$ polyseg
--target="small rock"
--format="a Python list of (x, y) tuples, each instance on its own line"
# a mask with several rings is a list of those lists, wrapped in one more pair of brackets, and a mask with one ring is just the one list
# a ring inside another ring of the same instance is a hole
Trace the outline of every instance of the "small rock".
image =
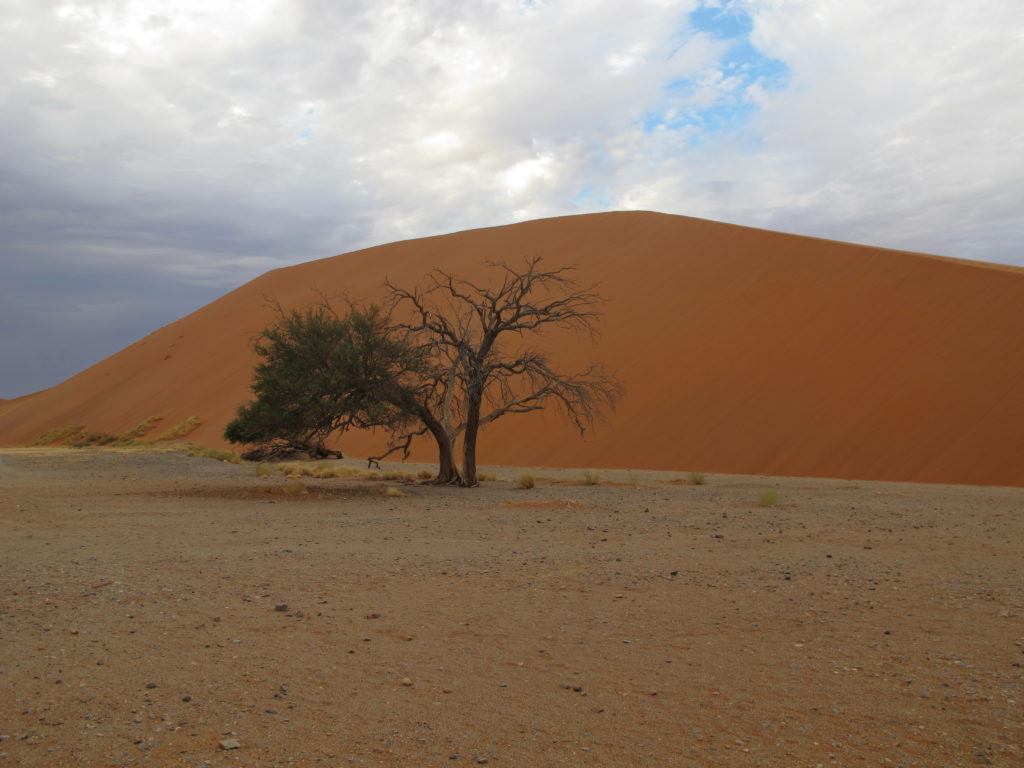
[(156, 683), (150, 682), (151, 683), (147, 683), (145, 687), (148, 689), (155, 689), (158, 687)]
[(278, 604), (277, 606), (276, 604), (274, 610), (277, 612), (285, 612), (289, 609), (287, 604)]
[(402, 686), (407, 687), (409, 687), (413, 685), (413, 681), (409, 678), (408, 677), (404, 677), (400, 682)]
[(367, 619), (377, 619), (381, 617), (381, 614), (378, 612), (371, 612), (365, 615), (366, 620)]
[(221, 750), (232, 750), (241, 748), (240, 742), (235, 738), (225, 738), (220, 740), (218, 745)]
[(187, 703), (191, 701), (191, 696), (187, 695), (186, 695), (182, 697), (182, 701)]

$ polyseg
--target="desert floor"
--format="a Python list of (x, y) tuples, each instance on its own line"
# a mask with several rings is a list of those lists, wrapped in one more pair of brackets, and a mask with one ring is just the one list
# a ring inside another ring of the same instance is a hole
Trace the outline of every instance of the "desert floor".
[[(501, 479), (467, 490), (357, 478), (305, 480), (308, 494), (286, 495), (282, 476), (258, 477), (254, 468), (174, 453), (23, 449), (0, 454), (0, 766), (430, 766), (486, 764), (512, 766), (927, 766), (1020, 765), (1024, 759), (1024, 554), (1024, 489), (968, 487), (710, 475), (698, 486), (681, 474), (604, 471), (599, 485), (584, 485), (582, 471), (536, 469), (537, 488), (518, 489), (519, 470), (489, 469)], [(758, 506), (759, 491), (776, 488), (781, 506)]]

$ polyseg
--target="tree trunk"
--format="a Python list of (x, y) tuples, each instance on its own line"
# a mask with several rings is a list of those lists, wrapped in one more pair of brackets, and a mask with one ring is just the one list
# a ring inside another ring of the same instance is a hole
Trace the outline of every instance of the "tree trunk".
[(472, 487), (478, 485), (476, 459), (476, 446), (480, 423), (480, 411), (483, 399), (476, 393), (471, 393), (467, 401), (466, 423), (463, 446), (463, 473), (461, 485), (465, 487)]
[(455, 463), (452, 442), (447, 432), (442, 425), (426, 407), (420, 407), (418, 416), (434, 437), (438, 447), (439, 461), (439, 470), (434, 482), (438, 484), (462, 484), (463, 480)]

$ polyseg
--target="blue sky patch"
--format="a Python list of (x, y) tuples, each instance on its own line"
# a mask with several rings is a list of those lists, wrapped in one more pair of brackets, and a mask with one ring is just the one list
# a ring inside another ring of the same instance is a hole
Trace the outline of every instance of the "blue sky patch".
[(738, 132), (746, 126), (757, 111), (757, 107), (747, 96), (748, 89), (755, 84), (766, 90), (778, 89), (787, 85), (788, 69), (783, 61), (768, 57), (749, 41), (754, 23), (749, 15), (731, 4), (724, 7), (702, 6), (688, 15), (689, 29), (702, 32), (714, 39), (729, 43), (717, 65), (722, 78), (731, 82), (712, 103), (694, 104), (695, 99), (708, 85), (698, 80), (681, 80), (672, 82), (665, 87), (666, 102), (658, 109), (649, 111), (642, 120), (643, 129), (649, 134), (659, 128), (675, 130), (691, 125), (699, 130), (690, 139), (691, 143), (699, 144), (714, 135)]

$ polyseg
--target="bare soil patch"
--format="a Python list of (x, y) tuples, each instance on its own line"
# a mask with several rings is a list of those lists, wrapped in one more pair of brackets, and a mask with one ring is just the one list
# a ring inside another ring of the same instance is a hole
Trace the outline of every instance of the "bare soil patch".
[[(581, 472), (534, 469), (536, 488), (517, 490), (518, 469), (487, 469), (505, 480), (468, 490), (401, 483), (404, 498), (383, 496), (385, 484), (359, 479), (309, 479), (307, 495), (285, 495), (283, 477), (257, 478), (253, 467), (156, 452), (11, 450), (0, 459), (0, 766), (440, 766), (444, 765), (909, 766), (1017, 765), (1024, 759), (1021, 676), (1024, 659), (1024, 489), (942, 486), (708, 475), (703, 486), (688, 485), (677, 474), (606, 472), (601, 485), (572, 485)], [(758, 492), (769, 485), (779, 491), (780, 507), (757, 507)]]

